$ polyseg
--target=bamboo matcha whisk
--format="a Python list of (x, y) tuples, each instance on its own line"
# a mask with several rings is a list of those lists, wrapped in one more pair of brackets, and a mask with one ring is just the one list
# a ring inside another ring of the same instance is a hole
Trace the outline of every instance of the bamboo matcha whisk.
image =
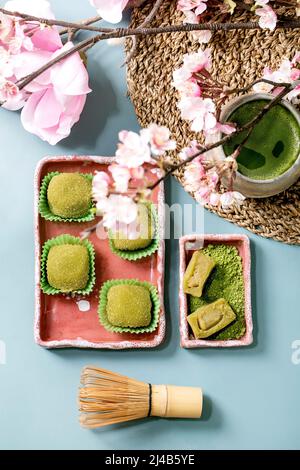
[(152, 416), (171, 418), (200, 418), (202, 411), (202, 390), (198, 388), (166, 385), (153, 385), (141, 382), (104, 369), (88, 366), (83, 369), (81, 377), (81, 387), (79, 391), (79, 400), (80, 422), (83, 427), (90, 428), (95, 428), (117, 423), (139, 419)]

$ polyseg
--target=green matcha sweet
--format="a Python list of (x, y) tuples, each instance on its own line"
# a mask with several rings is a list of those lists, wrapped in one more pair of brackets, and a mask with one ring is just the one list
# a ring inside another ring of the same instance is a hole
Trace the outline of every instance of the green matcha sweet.
[(107, 295), (107, 302), (106, 307), (107, 317), (110, 323), (114, 326), (135, 328), (148, 326), (151, 321), (151, 314), (152, 304), (149, 290), (143, 286), (123, 284), (111, 286)]
[(50, 285), (55, 288), (60, 290), (62, 292), (70, 292), (80, 290), (85, 288), (89, 279), (89, 256), (87, 248), (82, 245), (63, 244), (51, 247), (48, 254), (47, 261), (47, 278)]
[(48, 205), (52, 213), (63, 218), (78, 218), (87, 215), (91, 206), (91, 199), (92, 183), (84, 176), (78, 173), (61, 173), (52, 178), (49, 184), (47, 192)]
[(184, 276), (183, 282), (183, 286), (184, 292), (192, 295), (197, 297), (201, 297), (202, 293), (205, 283), (216, 264), (214, 260), (200, 250), (194, 252), (186, 270)]
[(221, 298), (216, 301), (205, 306), (200, 307), (193, 313), (188, 316), (187, 319), (192, 329), (194, 335), (196, 339), (209, 337), (214, 334), (223, 329), (235, 320), (236, 316), (234, 312), (228, 303), (224, 298)]
[(236, 315), (236, 319), (226, 327), (208, 338), (211, 340), (226, 340), (237, 339), (243, 336), (246, 330), (245, 313), (245, 307), (244, 298), (245, 298), (242, 260), (237, 250), (234, 246), (222, 244), (210, 244), (201, 251), (215, 261), (216, 265), (213, 271), (206, 282), (204, 288), (201, 298), (189, 295), (189, 312), (192, 313), (200, 307), (207, 305), (221, 298), (225, 299), (233, 310)]
[(147, 204), (140, 203), (138, 206), (138, 213), (136, 229), (136, 236), (132, 238), (127, 237), (121, 230), (112, 235), (113, 243), (114, 247), (119, 250), (126, 251), (133, 251), (141, 249), (148, 247), (151, 243), (153, 239), (154, 235), (154, 225), (151, 210)]
[[(255, 127), (237, 159), (239, 172), (243, 175), (256, 180), (264, 180), (276, 178), (284, 173), (292, 166), (299, 156), (300, 150), (300, 127), (297, 121), (291, 112), (281, 104), (277, 104), (267, 113)], [(238, 127), (242, 126), (254, 118), (259, 112), (269, 101), (261, 99), (247, 102), (243, 104), (234, 111), (227, 119), (227, 121), (237, 123)], [(246, 131), (234, 137), (229, 143), (224, 145), (224, 151), (227, 156), (232, 154), (245, 137)]]

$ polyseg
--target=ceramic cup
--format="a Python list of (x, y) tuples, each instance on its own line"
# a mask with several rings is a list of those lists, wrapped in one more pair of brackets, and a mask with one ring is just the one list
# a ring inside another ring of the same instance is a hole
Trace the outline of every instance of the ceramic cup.
[[(234, 182), (233, 189), (240, 192), (246, 197), (261, 198), (275, 195), (287, 189), (299, 179), (300, 175), (300, 153), (298, 158), (290, 168), (286, 172), (279, 176), (272, 179), (262, 180), (255, 180), (237, 172), (236, 178)], [(226, 122), (228, 118), (235, 110), (246, 102), (262, 99), (270, 100), (274, 97), (270, 94), (258, 93), (253, 93), (238, 97), (232, 100), (225, 105), (222, 111), (220, 118), (221, 122)], [(300, 126), (300, 114), (294, 106), (289, 102), (285, 100), (282, 100), (281, 105), (288, 109), (295, 118)], [(211, 157), (215, 159), (225, 159), (226, 157), (222, 145), (212, 151)], [(214, 136), (213, 141), (216, 142), (222, 137), (220, 133)], [(226, 187), (226, 180), (223, 181)]]

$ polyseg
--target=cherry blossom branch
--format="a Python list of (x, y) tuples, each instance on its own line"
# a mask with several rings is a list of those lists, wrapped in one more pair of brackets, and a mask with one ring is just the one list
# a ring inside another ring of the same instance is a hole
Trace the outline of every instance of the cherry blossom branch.
[[(158, 11), (164, 1), (165, 0), (156, 0), (150, 12), (146, 17), (142, 23), (137, 27), (139, 28), (143, 28), (149, 25), (154, 18)], [(137, 47), (138, 41), (138, 37), (133, 35), (132, 40), (132, 46), (130, 51), (127, 56), (126, 63), (127, 64), (129, 63), (136, 54)]]
[[(203, 154), (220, 146), (222, 146), (228, 142), (234, 137), (247, 130), (249, 131), (245, 138), (240, 146), (244, 145), (250, 136), (253, 130), (258, 123), (268, 112), (271, 109), (283, 99), (296, 85), (293, 86), (291, 83), (280, 83), (270, 82), (276, 87), (280, 87), (284, 89), (266, 105), (262, 109), (253, 119), (246, 124), (237, 129), (234, 133), (227, 135), (218, 141), (214, 143), (206, 145), (203, 145), (201, 149), (197, 152), (181, 162), (173, 166), (166, 171), (164, 175), (160, 177), (157, 181), (148, 187), (148, 189), (152, 190), (156, 188), (159, 184), (169, 176), (191, 162), (196, 158)], [(252, 84), (266, 81), (263, 79), (259, 79), (261, 80), (257, 80)]]
[[(83, 30), (101, 33), (105, 33), (112, 32), (113, 36), (110, 38), (140, 35), (146, 35), (161, 34), (177, 32), (187, 32), (209, 30), (213, 32), (220, 31), (242, 30), (261, 29), (261, 28), (258, 22), (241, 22), (235, 23), (231, 22), (217, 23), (210, 22), (197, 24), (187, 24), (173, 25), (151, 28), (143, 28), (139, 27), (135, 28), (105, 28), (89, 25), (85, 25), (81, 23), (77, 23), (60, 20), (43, 18), (18, 12), (13, 12), (0, 7), (0, 12), (6, 15), (24, 19), (26, 21), (36, 22), (50, 26), (61, 26), (70, 29), (74, 29)], [(300, 27), (300, 20), (291, 18), (290, 20), (278, 21), (277, 29), (292, 29)]]
[(250, 84), (247, 86), (243, 88), (238, 88), (226, 90), (226, 95), (229, 95), (237, 93), (246, 93), (251, 90), (254, 85), (261, 83), (265, 83), (273, 86), (274, 87), (287, 87), (291, 85), (290, 83), (281, 83), (275, 82), (271, 80), (263, 78), (261, 78), (254, 81)]
[[(102, 28), (90, 25), (88, 21), (92, 19), (85, 20), (82, 22), (71, 22), (62, 20), (50, 19), (27, 14), (19, 12), (15, 12), (7, 10), (3, 8), (0, 8), (0, 12), (8, 16), (12, 16), (17, 18), (21, 18), (25, 21), (31, 22), (35, 22), (46, 25), (51, 26), (60, 26), (66, 28), (66, 32), (71, 29), (84, 30), (96, 32), (104, 32), (115, 31), (111, 28)], [(97, 17), (100, 18), (92, 22), (100, 21), (101, 17)]]
[[(102, 19), (101, 16), (98, 15), (87, 19), (80, 22), (83, 26), (87, 25), (88, 26), (93, 24), (101, 20)], [(74, 36), (80, 29), (76, 29), (66, 28), (60, 31), (60, 35), (63, 35), (72, 31), (72, 35)]]
[[(102, 40), (132, 36), (161, 34), (179, 32), (183, 31), (188, 32), (199, 30), (205, 30), (218, 31), (222, 30), (226, 31), (242, 29), (261, 29), (258, 23), (254, 22), (242, 23), (230, 23), (207, 23), (195, 24), (169, 25), (164, 27), (144, 28), (117, 28), (114, 30), (99, 28), (103, 31), (108, 31), (84, 40), (79, 43), (68, 50), (60, 54), (54, 59), (44, 65), (28, 76), (18, 81), (16, 85), (22, 90), (26, 86), (33, 80), (57, 63), (73, 54), (82, 50), (93, 46), (97, 43)], [(277, 23), (277, 28), (300, 28), (300, 20), (291, 20), (287, 21)], [(81, 27), (81, 25), (76, 23), (71, 23), (63, 22), (66, 23), (71, 27), (81, 29), (86, 29), (86, 26)], [(15, 11), (14, 15), (19, 15)], [(39, 19), (31, 16), (38, 21)], [(4, 9), (0, 8), (0, 12)], [(50, 21), (54, 22), (57, 20), (52, 20)]]

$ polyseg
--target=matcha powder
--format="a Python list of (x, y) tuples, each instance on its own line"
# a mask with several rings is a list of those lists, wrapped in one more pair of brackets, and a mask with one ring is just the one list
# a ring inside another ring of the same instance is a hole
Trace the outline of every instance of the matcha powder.
[(243, 276), (242, 261), (235, 247), (228, 245), (214, 245), (209, 245), (201, 251), (205, 254), (208, 255), (216, 262), (216, 266), (212, 272), (205, 285), (204, 291), (201, 298), (189, 296), (189, 300), (190, 314), (198, 308), (215, 301), (222, 297), (226, 299), (229, 304), (236, 314), (236, 320), (225, 328), (208, 339), (223, 340), (237, 339), (244, 335), (246, 328), (245, 323), (244, 300), (244, 283)]

